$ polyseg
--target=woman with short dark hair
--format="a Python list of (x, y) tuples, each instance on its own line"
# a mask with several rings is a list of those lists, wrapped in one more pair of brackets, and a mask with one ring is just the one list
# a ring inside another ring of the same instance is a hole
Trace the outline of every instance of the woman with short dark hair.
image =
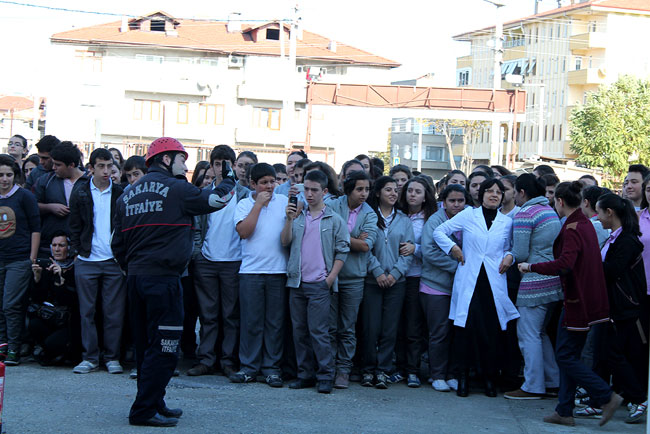
[[(514, 261), (511, 246), (512, 219), (499, 212), (504, 193), (504, 186), (498, 179), (491, 178), (482, 182), (478, 194), (479, 207), (466, 209), (436, 228), (433, 234), (434, 240), (443, 251), (457, 259), (459, 263), (454, 279), (449, 316), (454, 322), (454, 355), (459, 365), (458, 396), (467, 396), (469, 392), (468, 375), (473, 360), (478, 359), (478, 370), (482, 373), (485, 384), (485, 395), (492, 397), (496, 396), (495, 382), (498, 369), (500, 330), (505, 330), (508, 322), (520, 316), (508, 295), (505, 273)], [(448, 237), (459, 232), (462, 238), (462, 248)]]

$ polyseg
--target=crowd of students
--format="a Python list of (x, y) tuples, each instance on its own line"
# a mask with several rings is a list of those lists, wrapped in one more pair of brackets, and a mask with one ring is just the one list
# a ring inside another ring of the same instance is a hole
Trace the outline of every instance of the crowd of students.
[[(187, 375), (195, 376), (223, 372), (234, 384), (262, 381), (272, 387), (315, 388), (322, 393), (348, 388), (351, 381), (382, 390), (405, 380), (410, 388), (428, 381), (436, 391), (468, 396), (471, 386), (482, 385), (487, 396), (497, 396), (497, 388), (506, 389), (505, 398), (529, 400), (558, 396), (559, 404), (546, 422), (573, 425), (575, 416), (600, 418), (605, 424), (624, 400), (628, 407), (627, 423), (640, 422), (647, 412), (648, 342), (648, 303), (650, 291), (650, 172), (644, 165), (631, 165), (619, 196), (600, 186), (590, 174), (572, 182), (561, 182), (548, 165), (517, 176), (500, 166), (478, 166), (468, 175), (455, 169), (437, 182), (400, 164), (392, 167), (386, 177), (382, 161), (362, 154), (344, 164), (339, 175), (328, 164), (309, 160), (304, 151), (291, 151), (285, 164), (264, 164), (249, 150), (236, 155), (227, 144), (214, 147), (208, 161), (197, 164), (190, 182), (201, 189), (216, 189), (229, 165), (238, 179), (231, 199), (216, 212), (193, 217), (192, 254), (183, 276), (184, 323), (180, 346), (185, 358), (195, 360)], [(111, 241), (121, 200), (154, 186), (137, 182), (148, 171), (144, 158), (136, 155), (124, 160), (117, 149), (95, 149), (84, 167), (81, 153), (74, 144), (47, 135), (36, 144), (37, 156), (27, 156), (27, 140), (15, 135), (9, 142), (9, 155), (0, 155), (0, 341), (8, 343), (4, 363), (16, 366), (26, 354), (45, 364), (71, 364), (79, 375), (96, 371), (102, 362), (110, 374), (123, 372), (122, 363), (132, 361), (133, 324), (129, 324), (125, 277)], [(141, 206), (128, 205), (120, 207), (127, 216), (156, 210), (153, 200)]]

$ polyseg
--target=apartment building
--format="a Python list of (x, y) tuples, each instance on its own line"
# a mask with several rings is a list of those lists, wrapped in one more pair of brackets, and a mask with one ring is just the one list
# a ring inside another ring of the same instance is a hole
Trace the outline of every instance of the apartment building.
[[(143, 154), (148, 143), (162, 135), (176, 137), (190, 148), (189, 164), (207, 159), (214, 144), (228, 144), (239, 150), (253, 150), (267, 163), (284, 162), (289, 149), (304, 148), (308, 118), (306, 103), (306, 85), (311, 80), (341, 83), (388, 83), (387, 72), (400, 65), (395, 62), (299, 28), (293, 30), (295, 41), (295, 69), (289, 61), (292, 33), (290, 23), (272, 22), (247, 25), (236, 20), (225, 22), (179, 19), (160, 11), (145, 16), (57, 33), (51, 37), (51, 42), (59, 51), (60, 69), (64, 70), (48, 98), (47, 133), (83, 144), (87, 153), (97, 146), (116, 146), (126, 155)], [(337, 166), (358, 153), (375, 150), (385, 151), (387, 125), (376, 132), (319, 137), (311, 135), (309, 155)], [(313, 131), (331, 131), (337, 128), (337, 119), (321, 117), (312, 120)]]
[[(560, 160), (576, 157), (570, 148), (568, 120), (574, 107), (585, 102), (587, 93), (598, 89), (600, 85), (615, 82), (621, 74), (630, 74), (642, 77), (650, 76), (650, 50), (641, 48), (650, 33), (650, 0), (598, 0), (574, 2), (563, 7), (504, 23), (503, 60), (501, 67), (502, 88), (510, 89), (514, 86), (505, 80), (506, 74), (523, 75), (523, 83), (520, 88), (527, 93), (526, 107), (527, 121), (518, 123), (513, 147), (503, 146), (504, 150), (510, 148), (515, 159), (524, 160), (539, 155)], [(466, 87), (493, 88), (494, 54), (494, 26), (457, 35), (453, 39), (470, 43), (470, 54), (457, 58), (457, 86)], [(490, 158), (490, 130), (486, 129), (468, 139), (475, 144), (475, 160), (486, 161)], [(504, 143), (509, 139), (511, 125), (502, 125), (501, 133)], [(538, 149), (540, 129), (540, 110), (542, 115), (542, 150)]]

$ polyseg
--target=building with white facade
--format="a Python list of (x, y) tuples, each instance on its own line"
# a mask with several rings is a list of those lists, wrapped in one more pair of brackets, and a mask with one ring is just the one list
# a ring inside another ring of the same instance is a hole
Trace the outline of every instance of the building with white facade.
[[(650, 0), (598, 0), (594, 1), (574, 1), (563, 7), (504, 23), (502, 78), (509, 74), (522, 75), (524, 84), (519, 88), (527, 92), (526, 110), (527, 120), (518, 124), (514, 146), (503, 146), (503, 150), (511, 148), (514, 159), (523, 160), (539, 155), (553, 159), (571, 159), (576, 157), (570, 148), (568, 121), (573, 107), (585, 102), (587, 93), (598, 89), (599, 85), (615, 82), (621, 74), (629, 74), (644, 78), (650, 76), (650, 50), (644, 49), (644, 42), (650, 34)], [(492, 89), (494, 65), (494, 26), (457, 35), (453, 39), (470, 43), (470, 54), (457, 58), (457, 86)], [(473, 157), (480, 161), (488, 161), (490, 151), (490, 132), (488, 127), (470, 139), (475, 145), (476, 153)], [(505, 143), (510, 135), (508, 125), (503, 125), (501, 132)], [(540, 129), (540, 110), (541, 118), (542, 150), (538, 149)], [(513, 85), (503, 80), (501, 88), (512, 89)]]
[[(227, 144), (238, 150), (253, 150), (264, 162), (284, 162), (288, 150), (305, 148), (307, 123), (306, 86), (309, 80), (343, 83), (388, 83), (387, 72), (398, 63), (295, 27), (289, 23), (273, 22), (249, 26), (238, 21), (224, 22), (177, 19), (163, 12), (157, 12), (142, 17), (57, 33), (50, 39), (60, 52), (61, 65), (66, 71), (48, 97), (47, 133), (84, 145), (86, 153), (98, 146), (119, 147), (125, 155), (144, 154), (147, 145), (155, 138), (163, 135), (175, 137), (191, 149), (188, 164), (207, 159), (214, 144)], [(358, 153), (386, 150), (388, 123), (370, 131), (345, 133), (336, 130), (350, 126), (337, 117), (320, 114), (312, 122), (312, 133), (308, 151), (310, 157), (338, 166)]]

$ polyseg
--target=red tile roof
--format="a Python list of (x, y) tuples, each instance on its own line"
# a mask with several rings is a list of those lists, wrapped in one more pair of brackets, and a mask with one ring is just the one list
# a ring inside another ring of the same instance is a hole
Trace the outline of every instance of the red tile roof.
[[(201, 20), (177, 19), (176, 36), (167, 35), (163, 32), (154, 31), (132, 30), (120, 32), (121, 22), (113, 22), (57, 33), (51, 36), (52, 43), (67, 43), (76, 44), (136, 46), (178, 49), (211, 52), (221, 54), (280, 56), (280, 41), (274, 40), (260, 40), (253, 42), (250, 31), (261, 26), (247, 27), (242, 25), (243, 31), (228, 33), (227, 23)], [(330, 39), (308, 31), (303, 31), (302, 39), (297, 40), (297, 58), (301, 59), (322, 60), (340, 63), (387, 66), (388, 67), (399, 67), (399, 63), (373, 54), (340, 42), (336, 42), (336, 52), (328, 50)], [(158, 12), (147, 17), (165, 15), (173, 20), (168, 14)], [(287, 54), (289, 50), (287, 37), (285, 49)], [(132, 23), (146, 17), (142, 17), (136, 20), (129, 20)]]
[(0, 111), (9, 111), (12, 109), (15, 111), (27, 110), (33, 108), (34, 104), (33, 99), (17, 96), (0, 96)]
[[(650, 13), (650, 0), (592, 0), (546, 11), (504, 23), (504, 27), (527, 21), (537, 20), (537, 19), (565, 13), (571, 11), (590, 7), (608, 9), (619, 9), (623, 11), (634, 11)], [(453, 36), (453, 39), (463, 40), (473, 34), (487, 32), (492, 30), (495, 26), (490, 26), (480, 29), (467, 32)]]

